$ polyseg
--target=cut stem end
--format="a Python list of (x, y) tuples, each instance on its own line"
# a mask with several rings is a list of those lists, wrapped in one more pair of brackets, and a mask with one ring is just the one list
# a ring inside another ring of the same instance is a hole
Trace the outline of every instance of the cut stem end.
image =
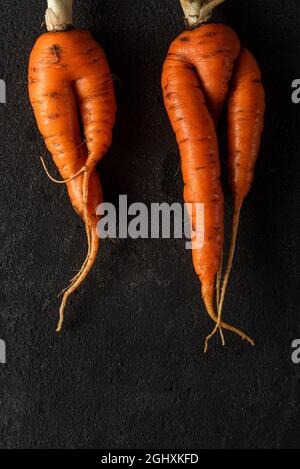
[(73, 0), (48, 0), (48, 9), (46, 10), (45, 19), (46, 25), (49, 32), (58, 31), (56, 32), (69, 30), (73, 23)]
[(181, 5), (184, 12), (185, 18), (186, 23), (188, 27), (192, 29), (208, 21), (211, 17), (213, 10), (218, 6), (226, 0), (212, 0), (208, 1), (202, 0), (180, 0)]

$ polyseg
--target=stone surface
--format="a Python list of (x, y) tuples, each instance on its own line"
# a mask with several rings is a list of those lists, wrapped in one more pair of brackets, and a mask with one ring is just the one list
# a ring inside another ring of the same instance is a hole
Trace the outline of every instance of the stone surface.
[[(299, 198), (300, 107), (291, 103), (291, 81), (300, 77), (299, 1), (263, 0), (229, 0), (219, 8), (216, 18), (229, 24), (237, 31), (244, 45), (255, 54), (261, 66), (267, 93), (266, 127), (254, 186), (243, 211), (236, 260), (225, 308), (225, 317), (257, 338), (257, 348), (253, 350), (236, 338), (226, 334), (227, 347), (222, 350), (216, 339), (207, 356), (203, 354), (203, 339), (213, 326), (204, 311), (190, 257), (181, 240), (120, 240), (117, 245), (104, 241), (93, 273), (69, 305), (65, 330), (59, 338), (54, 332), (59, 302), (57, 295), (84, 258), (86, 243), (82, 224), (69, 205), (64, 188), (50, 184), (41, 167), (38, 156), (47, 152), (37, 130), (27, 96), (27, 63), (30, 50), (39, 34), (46, 2), (42, 0), (1, 0), (0, 77), (7, 81), (8, 103), (0, 106), (1, 127), (0, 192), (1, 245), (0, 254), (0, 338), (7, 342), (7, 365), (0, 365), (0, 448), (154, 448), (158, 449), (241, 448), (300, 448), (300, 367), (291, 363), (291, 341), (300, 336), (299, 315)], [(178, 151), (163, 105), (160, 84), (161, 68), (169, 43), (183, 28), (179, 2), (151, 0), (86, 0), (75, 4), (76, 25), (90, 29), (105, 48), (115, 75), (119, 109), (113, 145), (99, 168), (107, 201), (116, 202), (119, 194), (127, 194), (130, 201), (158, 202), (182, 200), (182, 183), (178, 168)], [(224, 186), (228, 218), (227, 241), (229, 236), (230, 194), (225, 178)], [(225, 126), (223, 122), (221, 156), (225, 160)]]

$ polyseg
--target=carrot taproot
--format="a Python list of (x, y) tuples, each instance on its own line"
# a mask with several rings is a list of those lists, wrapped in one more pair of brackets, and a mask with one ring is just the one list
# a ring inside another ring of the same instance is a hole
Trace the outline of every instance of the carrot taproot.
[(241, 211), (244, 201), (250, 190), (254, 176), (254, 171), (261, 144), (261, 137), (264, 125), (265, 101), (265, 92), (262, 84), (261, 73), (258, 65), (254, 57), (247, 49), (243, 48), (240, 54), (235, 68), (229, 100), (228, 107), (228, 145), (229, 157), (228, 161), (229, 179), (233, 194), (234, 204), (234, 209), (231, 240), (228, 261), (223, 281), (221, 295), (218, 307), (218, 314), (221, 319), (224, 303), (226, 290), (231, 272), (237, 239), (238, 229)]
[[(180, 150), (184, 183), (184, 199), (186, 203), (204, 203), (204, 243), (202, 248), (192, 249), (194, 268), (200, 280), (203, 300), (207, 311), (220, 333), (224, 345), (223, 328), (235, 333), (252, 344), (254, 343), (246, 334), (218, 318), (214, 306), (214, 288), (216, 276), (220, 270), (224, 241), (224, 198), (221, 186), (219, 152), (216, 130), (216, 125), (228, 96), (230, 80), (234, 64), (240, 52), (240, 42), (230, 27), (219, 24), (208, 24), (183, 32), (171, 45), (163, 67), (162, 86), (165, 104)], [(208, 19), (210, 11), (207, 4), (204, 16), (202, 9), (203, 2), (191, 0), (180, 0), (186, 14), (187, 21), (191, 17), (191, 26), (197, 26)], [(212, 9), (223, 0), (213, 0), (210, 5)], [(195, 214), (191, 214), (192, 227), (196, 223)], [(205, 340), (205, 350), (206, 352), (210, 335)], [(195, 24), (196, 11), (198, 18)]]
[(96, 231), (97, 222), (96, 209), (103, 199), (100, 180), (96, 172), (96, 165), (109, 148), (112, 140), (112, 131), (115, 121), (116, 107), (112, 76), (104, 52), (88, 31), (75, 29), (72, 25), (72, 0), (48, 0), (48, 8), (46, 14), (46, 21), (48, 32), (39, 37), (32, 50), (29, 63), (29, 95), (39, 130), (62, 178), (62, 182), (52, 178), (53, 182), (61, 182), (66, 184), (70, 200), (75, 210), (85, 222), (88, 242), (88, 253), (81, 269), (64, 293), (60, 311), (60, 320), (57, 330), (61, 332), (67, 300), (80, 286), (90, 271), (95, 260), (99, 246), (99, 240)]

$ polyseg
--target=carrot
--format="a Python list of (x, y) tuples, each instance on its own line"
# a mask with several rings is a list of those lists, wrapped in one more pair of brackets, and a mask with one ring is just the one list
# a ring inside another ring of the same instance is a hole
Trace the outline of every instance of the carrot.
[(94, 263), (99, 247), (99, 241), (96, 231), (97, 222), (96, 209), (103, 199), (100, 181), (96, 171), (96, 165), (109, 148), (112, 140), (112, 131), (115, 120), (116, 107), (112, 77), (104, 52), (88, 31), (75, 29), (72, 25), (72, 0), (48, 0), (48, 9), (46, 13), (46, 22), (48, 31), (37, 40), (30, 55), (29, 70), (29, 94), (39, 130), (62, 178), (62, 182), (50, 177), (55, 182), (61, 182), (66, 184), (70, 200), (75, 210), (85, 222), (89, 247), (87, 257), (81, 269), (64, 293), (60, 311), (60, 319), (57, 331), (61, 331), (64, 318), (64, 313), (68, 298), (75, 292), (86, 278)]
[[(205, 15), (202, 10), (201, 6), (203, 2), (186, 0), (180, 0), (188, 19), (192, 14), (192, 31), (187, 31), (180, 35), (173, 43), (168, 53), (173, 55), (195, 67), (202, 89), (209, 112), (216, 126), (226, 101), (227, 101), (230, 81), (234, 64), (239, 54), (241, 45), (237, 36), (231, 28), (222, 24), (208, 24), (199, 28), (199, 19), (194, 23), (198, 11), (199, 15)], [(208, 12), (216, 5), (225, 0), (215, 0), (206, 6)], [(210, 17), (209, 13), (206, 19)]]
[(260, 147), (262, 133), (264, 125), (265, 101), (265, 94), (261, 79), (261, 73), (257, 63), (252, 54), (246, 49), (242, 49), (236, 65), (228, 107), (228, 136), (229, 158), (228, 164), (229, 170), (229, 178), (234, 200), (234, 213), (233, 217), (231, 243), (227, 267), (224, 277), (218, 311), (219, 317), (221, 317), (224, 303), (226, 290), (231, 272), (237, 238), (240, 214), (245, 198), (250, 191), (254, 176), (254, 170)]
[[(230, 79), (235, 61), (240, 53), (240, 42), (230, 27), (219, 24), (209, 24), (197, 27), (210, 17), (211, 10), (223, 0), (214, 0), (203, 9), (203, 2), (191, 0), (180, 0), (185, 12), (188, 23), (192, 29), (184, 32), (171, 44), (163, 69), (162, 78), (162, 86), (165, 104), (180, 150), (184, 183), (184, 199), (186, 203), (204, 203), (204, 221), (205, 226), (204, 237), (204, 244), (201, 249), (193, 248), (193, 260), (195, 271), (200, 281), (203, 300), (208, 314), (216, 324), (224, 344), (223, 328), (232, 332), (253, 344), (252, 339), (242, 332), (218, 318), (214, 308), (214, 287), (216, 276), (220, 270), (224, 241), (224, 200), (220, 178), (220, 168), (218, 142), (216, 132), (216, 125), (228, 96)], [(192, 225), (195, 230), (195, 213), (191, 213)], [(205, 344), (205, 352), (210, 338), (208, 335)]]

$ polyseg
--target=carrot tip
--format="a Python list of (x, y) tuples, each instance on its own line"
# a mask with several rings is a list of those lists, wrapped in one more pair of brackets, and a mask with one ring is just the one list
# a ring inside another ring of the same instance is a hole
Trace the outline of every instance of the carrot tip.
[(63, 300), (63, 303), (60, 309), (59, 314), (59, 322), (57, 327), (56, 332), (59, 333), (61, 332), (63, 328), (64, 318), (64, 313), (65, 305)]
[(249, 344), (253, 347), (257, 346), (256, 345), (255, 341), (249, 337), (245, 338), (245, 340), (247, 340)]
[(209, 342), (214, 336), (217, 332), (219, 330), (221, 338), (222, 346), (225, 346), (225, 340), (221, 325), (217, 323), (213, 331), (206, 337), (205, 342), (204, 353), (207, 353), (208, 349), (208, 346)]
[(56, 331), (58, 334), (62, 332), (63, 324), (63, 320), (60, 320), (60, 321), (57, 327)]

